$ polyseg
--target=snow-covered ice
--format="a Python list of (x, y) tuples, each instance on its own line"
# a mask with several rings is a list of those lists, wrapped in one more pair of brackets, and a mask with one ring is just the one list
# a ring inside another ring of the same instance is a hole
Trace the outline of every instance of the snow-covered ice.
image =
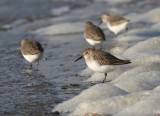
[(87, 102), (91, 101), (90, 102), (102, 99), (104, 99), (115, 96), (127, 94), (127, 92), (116, 87), (110, 84), (106, 84), (108, 83), (104, 84), (98, 84), (93, 86), (86, 90), (85, 90), (79, 95), (70, 100), (67, 101), (61, 104), (60, 104), (57, 106), (56, 107), (53, 111), (74, 111), (79, 104)]

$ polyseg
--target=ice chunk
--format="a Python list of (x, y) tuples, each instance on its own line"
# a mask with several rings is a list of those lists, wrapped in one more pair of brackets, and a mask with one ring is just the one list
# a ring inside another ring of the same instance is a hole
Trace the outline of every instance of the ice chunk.
[(56, 106), (52, 111), (53, 112), (57, 111), (62, 112), (74, 111), (79, 104), (83, 102), (85, 103), (86, 102), (94, 101), (96, 100), (105, 99), (109, 97), (116, 96), (120, 95), (127, 94), (127, 92), (116, 87), (111, 85), (111, 84), (106, 83), (104, 84), (97, 84), (93, 86), (88, 89), (83, 91), (82, 93), (77, 96)]
[(132, 116), (130, 115), (134, 116), (132, 115), (137, 116), (158, 116), (160, 112), (160, 101), (159, 99), (160, 95), (158, 92), (157, 94), (149, 96), (146, 98), (141, 100), (135, 104), (134, 104), (131, 106), (127, 108), (126, 108), (119, 113), (114, 116)]
[(133, 104), (144, 98), (146, 96), (148, 96), (141, 93), (137, 93), (139, 94), (126, 94), (123, 96), (117, 96), (109, 98), (107, 98), (99, 100), (89, 101), (85, 102), (81, 102), (74, 112), (69, 115), (72, 116), (81, 116), (87, 113), (88, 112), (102, 114), (107, 115), (111, 115), (119, 112), (126, 108), (132, 104)]
[(83, 28), (84, 24), (81, 22), (76, 22), (74, 23), (68, 22), (69, 23), (65, 22), (67, 23), (56, 24), (46, 27), (41, 28), (33, 32), (41, 35), (55, 35), (66, 34), (70, 34), (79, 33), (83, 32)]
[[(145, 66), (147, 67), (138, 67), (131, 70), (122, 74), (112, 82), (114, 85), (129, 92), (135, 92), (147, 90), (150, 90), (154, 88), (160, 84), (160, 77), (159, 79), (160, 74), (159, 71), (152, 71), (151, 67)], [(158, 70), (160, 67), (158, 69), (158, 66), (156, 70)], [(154, 66), (153, 70), (155, 68)]]
[(62, 15), (62, 14), (67, 12), (70, 11), (70, 7), (68, 6), (64, 6), (56, 9), (52, 9), (51, 12), (53, 15)]

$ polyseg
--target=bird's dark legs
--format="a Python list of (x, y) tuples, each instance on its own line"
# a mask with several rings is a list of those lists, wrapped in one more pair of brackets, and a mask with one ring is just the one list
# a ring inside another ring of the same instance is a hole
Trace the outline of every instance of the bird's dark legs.
[(128, 32), (128, 27), (126, 27), (126, 32)]
[(113, 33), (115, 32), (110, 31), (111, 35), (111, 37), (117, 38), (118, 34)]
[[(102, 50), (102, 44), (100, 44), (100, 50)], [(95, 50), (96, 49), (94, 45), (92, 49)]]
[(106, 82), (107, 73), (105, 73), (105, 77), (103, 81), (101, 82), (104, 83)]
[(30, 63), (30, 68), (28, 69), (32, 70), (32, 63)]
[(36, 71), (38, 71), (39, 61), (37, 61), (37, 67)]
[(102, 50), (102, 42), (100, 45), (100, 50)]
[[(128, 28), (127, 26), (125, 32), (126, 30), (126, 34), (128, 31)], [(125, 37), (127, 35), (125, 34), (124, 34)]]
[(114, 37), (117, 38), (119, 34), (114, 34)]

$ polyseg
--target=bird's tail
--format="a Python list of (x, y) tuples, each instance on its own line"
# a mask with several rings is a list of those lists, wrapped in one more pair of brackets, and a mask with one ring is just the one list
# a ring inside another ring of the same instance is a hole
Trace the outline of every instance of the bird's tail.
[(114, 65), (122, 65), (131, 63), (131, 61), (129, 60), (123, 60), (119, 59), (118, 61), (114, 62), (113, 66)]
[(129, 60), (123, 60), (123, 64), (128, 64), (132, 62)]

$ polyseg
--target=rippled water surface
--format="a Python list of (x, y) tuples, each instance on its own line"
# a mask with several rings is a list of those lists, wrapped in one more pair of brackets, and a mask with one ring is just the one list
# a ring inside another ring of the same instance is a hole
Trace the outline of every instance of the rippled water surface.
[[(38, 116), (45, 115), (55, 115), (50, 113), (55, 103), (55, 105), (76, 95), (88, 85), (83, 83), (81, 78), (77, 78), (76, 74), (78, 71), (75, 67), (74, 58), (71, 53), (66, 56), (66, 54), (63, 55), (63, 47), (49, 44), (47, 46), (48, 50), (46, 50), (44, 56), (47, 60), (42, 59), (40, 63), (40, 69), (38, 72), (33, 69), (33, 71), (28, 70), (29, 66), (28, 62), (23, 59), (18, 48), (19, 44), (20, 43), (14, 42), (12, 44), (6, 43), (2, 45), (0, 50), (2, 54), (0, 54), (1, 59), (0, 62), (1, 63), (0, 70), (0, 107), (0, 114), (3, 115), (30, 115)], [(65, 47), (68, 43), (62, 43)]]

